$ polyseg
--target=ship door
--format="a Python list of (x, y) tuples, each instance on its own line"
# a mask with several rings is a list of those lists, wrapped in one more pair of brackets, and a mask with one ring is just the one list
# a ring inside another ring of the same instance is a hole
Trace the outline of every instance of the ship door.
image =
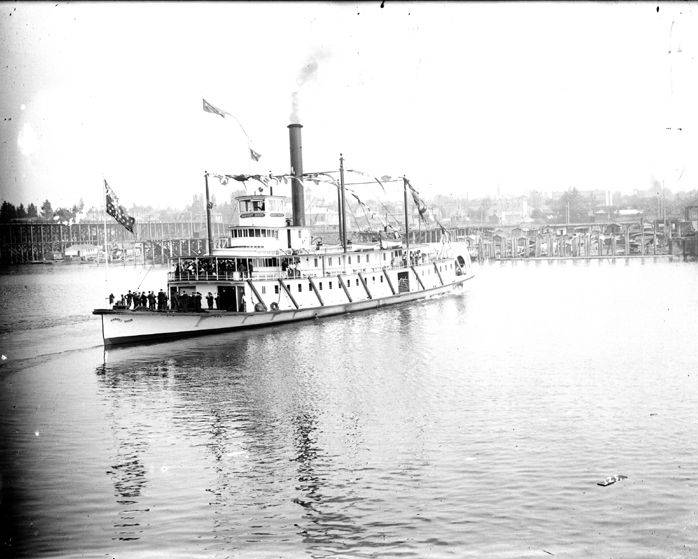
[(238, 312), (244, 312), (250, 309), (245, 309), (243, 304), (244, 296), (244, 287), (240, 286), (236, 286), (237, 292), (237, 308)]
[(219, 310), (235, 311), (237, 306), (236, 303), (236, 297), (235, 288), (232, 286), (218, 286), (218, 300)]
[(401, 293), (410, 291), (409, 282), (409, 272), (405, 271), (405, 272), (397, 272), (398, 284), (398, 292)]

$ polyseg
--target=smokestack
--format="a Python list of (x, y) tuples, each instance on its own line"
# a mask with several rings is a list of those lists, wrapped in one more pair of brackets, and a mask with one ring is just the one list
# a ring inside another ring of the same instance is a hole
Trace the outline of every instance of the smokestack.
[(305, 226), (304, 195), (304, 189), (302, 184), (299, 179), (302, 179), (303, 172), (302, 153), (301, 124), (295, 123), (288, 125), (289, 133), (291, 172), (294, 177), (292, 180), (292, 198), (293, 220), (294, 226)]

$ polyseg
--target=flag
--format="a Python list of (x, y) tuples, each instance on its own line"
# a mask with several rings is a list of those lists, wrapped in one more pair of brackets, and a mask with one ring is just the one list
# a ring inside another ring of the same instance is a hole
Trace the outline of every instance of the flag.
[(206, 112), (213, 113), (211, 114), (216, 114), (224, 118), (228, 113), (217, 108), (212, 105), (204, 99), (202, 99), (203, 101), (203, 110)]
[(253, 149), (249, 143), (250, 139), (246, 131), (238, 119), (232, 114), (218, 108), (214, 106), (202, 98), (203, 104), (203, 111), (218, 115), (224, 118), (228, 116), (232, 117), (235, 120), (248, 141), (248, 147), (251, 159), (256, 162), (260, 160), (261, 154)]
[(129, 216), (125, 208), (119, 204), (118, 198), (105, 179), (104, 182), (105, 186), (106, 206), (106, 212), (110, 215), (130, 232), (133, 233), (133, 229), (135, 224), (135, 218)]

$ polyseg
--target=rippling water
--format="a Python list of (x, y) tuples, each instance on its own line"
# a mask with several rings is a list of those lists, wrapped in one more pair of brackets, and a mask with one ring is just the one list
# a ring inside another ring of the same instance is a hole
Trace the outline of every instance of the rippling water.
[[(522, 263), (484, 266), (460, 295), (296, 325), (102, 352), (98, 325), (88, 310), (101, 303), (103, 280), (99, 269), (21, 270), (1, 276), (3, 291), (2, 353), (10, 357), (0, 370), (3, 549), (17, 556), (174, 557), (594, 557), (657, 558), (698, 556), (698, 267), (690, 263)], [(144, 274), (143, 269), (122, 269), (115, 280), (128, 288)], [(595, 483), (620, 472), (629, 478), (606, 488)], [(164, 271), (155, 269), (145, 280), (157, 289)]]

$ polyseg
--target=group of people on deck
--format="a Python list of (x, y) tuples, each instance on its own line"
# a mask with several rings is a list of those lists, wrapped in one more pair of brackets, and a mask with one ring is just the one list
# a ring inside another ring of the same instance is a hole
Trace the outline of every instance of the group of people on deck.
[(251, 277), (253, 272), (253, 265), (251, 261), (241, 260), (238, 265), (231, 259), (220, 259), (216, 262), (210, 259), (201, 259), (199, 260), (183, 260), (175, 264), (174, 271), (175, 278), (202, 276), (209, 276), (216, 277), (220, 275), (232, 275), (235, 271), (239, 272), (241, 277)]
[[(110, 306), (116, 310), (122, 310), (126, 309), (135, 310), (162, 311), (171, 310), (187, 312), (202, 312), (202, 295), (199, 291), (190, 294), (185, 292), (181, 293), (173, 292), (171, 304), (172, 305), (168, 306), (168, 297), (161, 288), (157, 295), (153, 291), (145, 292), (131, 292), (130, 289), (126, 295), (121, 295), (120, 299), (115, 301), (113, 293), (108, 296)], [(214, 310), (214, 300), (217, 310), (219, 307), (219, 297), (209, 292), (205, 298), (208, 310)]]
[(130, 289), (125, 295), (121, 294), (120, 298), (115, 304), (115, 298), (113, 294), (108, 295), (109, 303), (115, 309), (123, 309), (159, 311), (163, 310), (167, 310), (168, 297), (161, 288), (157, 295), (152, 291), (132, 292)]

